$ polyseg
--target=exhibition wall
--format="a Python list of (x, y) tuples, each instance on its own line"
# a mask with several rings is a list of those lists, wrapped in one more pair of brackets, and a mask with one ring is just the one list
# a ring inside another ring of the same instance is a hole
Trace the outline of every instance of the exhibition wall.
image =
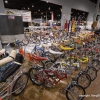
[[(88, 0), (49, 0), (47, 1), (55, 4), (56, 4), (60, 5), (58, 4), (62, 5), (62, 17), (61, 24), (64, 25), (64, 23), (66, 20), (67, 18), (69, 21), (71, 13), (71, 8), (72, 8), (84, 11), (89, 12), (89, 14), (87, 20), (87, 21), (91, 22), (89, 21), (93, 21), (93, 16), (95, 12), (96, 8), (96, 4), (95, 4)], [(67, 15), (66, 18), (63, 16)], [(48, 0), (44, 0), (42, 1), (46, 1)]]

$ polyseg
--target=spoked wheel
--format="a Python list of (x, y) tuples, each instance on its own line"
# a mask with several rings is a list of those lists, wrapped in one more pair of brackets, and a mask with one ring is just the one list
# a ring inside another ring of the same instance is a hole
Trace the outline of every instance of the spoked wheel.
[(38, 61), (37, 66), (41, 67), (39, 68), (44, 68), (45, 65), (44, 64), (42, 61)]
[(45, 64), (45, 69), (50, 69), (53, 65), (54, 63), (51, 61), (46, 61)]
[(66, 96), (68, 100), (83, 100), (85, 93), (85, 91), (83, 87), (77, 84), (73, 84), (75, 85), (71, 85), (66, 91)]
[(77, 83), (78, 84), (84, 88), (85, 90), (88, 86), (89, 88), (89, 86), (91, 83), (91, 78), (87, 73), (83, 73), (79, 75), (78, 74)]
[(43, 85), (44, 81), (43, 77), (43, 73), (42, 68), (35, 67), (34, 69), (34, 67), (29, 70), (29, 75), (30, 79), (34, 84), (39, 86)]
[(23, 91), (25, 88), (27, 84), (28, 80), (28, 74), (27, 73), (23, 73), (20, 77), (18, 77), (13, 86), (12, 91), (13, 92), (12, 95), (16, 96), (23, 92)]
[(93, 67), (89, 67), (87, 71), (87, 74), (91, 77), (91, 81), (95, 80), (97, 76), (97, 70)]
[(99, 65), (100, 62), (98, 60), (94, 60), (93, 62), (92, 60), (92, 67), (94, 67), (98, 72), (100, 69), (100, 63)]
[(46, 54), (46, 56), (49, 60), (54, 62), (55, 60), (55, 56), (49, 52), (46, 52), (45, 56)]
[(24, 45), (26, 45), (30, 42), (26, 39), (25, 39), (22, 41)]

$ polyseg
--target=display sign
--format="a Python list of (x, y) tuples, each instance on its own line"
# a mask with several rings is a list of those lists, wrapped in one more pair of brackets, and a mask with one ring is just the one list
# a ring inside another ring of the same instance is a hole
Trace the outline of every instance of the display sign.
[(31, 22), (31, 12), (21, 12), (21, 15), (23, 19), (23, 22)]
[(8, 19), (14, 20), (15, 18), (15, 16), (10, 16), (12, 15), (8, 16)]
[(22, 16), (23, 20), (23, 22), (31, 22), (31, 11), (21, 10), (17, 10), (15, 9), (11, 10), (13, 9), (7, 9), (5, 10), (7, 15), (13, 15), (18, 16)]
[(37, 23), (41, 23), (42, 21), (42, 19), (33, 19), (33, 21), (31, 22)]

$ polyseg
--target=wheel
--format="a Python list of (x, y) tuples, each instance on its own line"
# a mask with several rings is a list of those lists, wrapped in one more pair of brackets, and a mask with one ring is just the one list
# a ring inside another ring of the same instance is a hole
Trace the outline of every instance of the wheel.
[(97, 70), (93, 67), (89, 67), (87, 71), (87, 74), (91, 77), (91, 81), (95, 80), (97, 76)]
[(78, 84), (84, 88), (85, 89), (90, 86), (91, 82), (91, 77), (86, 73), (81, 73), (83, 74), (79, 74), (77, 80), (77, 84)]
[(37, 66), (43, 68), (44, 70), (44, 66), (45, 66), (43, 62), (42, 61), (38, 61)]
[(98, 60), (94, 60), (93, 62), (92, 60), (92, 67), (94, 67), (98, 72), (100, 69), (100, 65), (99, 64), (100, 62)]
[(22, 43), (25, 45), (26, 45), (30, 42), (26, 39), (25, 39), (21, 41), (23, 42)]
[(13, 93), (12, 94), (13, 96), (17, 96), (21, 93), (22, 93), (26, 86), (28, 82), (28, 74), (27, 73), (23, 73), (20, 77), (18, 77), (13, 86), (12, 91)]
[(83, 100), (85, 93), (85, 91), (83, 87), (77, 84), (73, 84), (75, 85), (70, 85), (66, 90), (66, 98), (69, 100)]
[(36, 41), (36, 45), (40, 45), (40, 40), (38, 38)]
[(50, 69), (53, 65), (54, 64), (53, 61), (46, 61), (45, 64), (45, 69)]
[(34, 84), (39, 86), (43, 85), (44, 81), (43, 76), (43, 69), (38, 67), (34, 67), (29, 70), (29, 75), (30, 79)]
[[(55, 76), (53, 72), (52, 71), (58, 71), (58, 69), (61, 69), (61, 67), (60, 63), (55, 64), (51, 61), (47, 61), (45, 64), (45, 69), (51, 70), (49, 73), (48, 71), (48, 75), (51, 76)], [(60, 72), (61, 71), (59, 71), (59, 72)]]
[(55, 56), (49, 52), (46, 52), (45, 55), (49, 60), (54, 62), (55, 60)]

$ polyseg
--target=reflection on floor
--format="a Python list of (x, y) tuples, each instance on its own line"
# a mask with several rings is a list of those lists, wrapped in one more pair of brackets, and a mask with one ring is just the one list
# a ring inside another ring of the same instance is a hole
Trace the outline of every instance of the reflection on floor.
[(66, 100), (65, 93), (64, 91), (67, 81), (65, 80), (59, 83), (59, 84), (52, 88), (46, 88), (42, 90), (42, 87), (38, 86), (37, 86), (33, 84), (29, 81), (29, 82), (25, 90), (21, 95), (17, 97), (13, 97), (13, 100), (46, 100), (44, 99), (49, 100)]
[(90, 96), (85, 97), (85, 99), (83, 100), (100, 100), (100, 72), (99, 70), (97, 78), (93, 81), (89, 87), (89, 88), (86, 89), (86, 94)]
[[(11, 96), (12, 100), (67, 100), (65, 94), (65, 88), (67, 85), (68, 84), (66, 79), (63, 80), (54, 87), (52, 88), (46, 88), (41, 91), (42, 87), (34, 85), (34, 84), (31, 83), (33, 82), (30, 82), (30, 79), (26, 88), (19, 96), (15, 97), (12, 96), (12, 98)], [(100, 72), (98, 72), (98, 76), (91, 84), (86, 90), (87, 97), (84, 98), (84, 100), (100, 100)], [(28, 66), (26, 62), (25, 64), (26, 68), (29, 69), (29, 64)], [(93, 97), (93, 95), (98, 95), (98, 97)]]

